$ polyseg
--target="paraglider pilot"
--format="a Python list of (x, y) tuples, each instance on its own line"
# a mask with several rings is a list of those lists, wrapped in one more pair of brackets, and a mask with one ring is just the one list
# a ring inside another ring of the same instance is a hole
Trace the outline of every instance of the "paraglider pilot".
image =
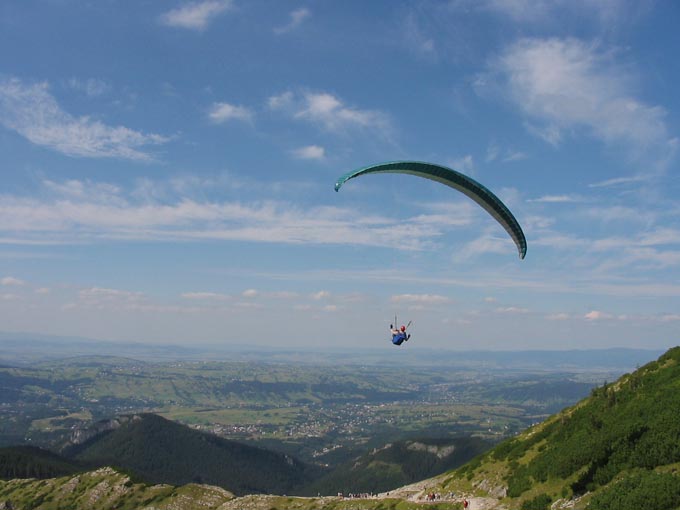
[(406, 326), (403, 325), (398, 329), (390, 323), (390, 328), (392, 335), (392, 343), (395, 345), (400, 346), (404, 341), (408, 341), (411, 335), (406, 333)]

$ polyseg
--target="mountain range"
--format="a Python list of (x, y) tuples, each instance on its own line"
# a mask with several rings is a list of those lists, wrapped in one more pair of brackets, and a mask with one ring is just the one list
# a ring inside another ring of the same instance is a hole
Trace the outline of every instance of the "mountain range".
[[(462, 499), (472, 501), (472, 508), (519, 510), (541, 510), (571, 508), (578, 510), (677, 510), (680, 506), (680, 347), (676, 347), (632, 373), (593, 389), (590, 396), (494, 447), (461, 467), (360, 502), (338, 497), (301, 498), (261, 495), (234, 497), (229, 491), (192, 484), (176, 487), (166, 485), (151, 487), (110, 468), (45, 481), (15, 480), (0, 483), (0, 501), (10, 501), (13, 508), (56, 509), (68, 498), (72, 509), (99, 508), (155, 508), (272, 509), (314, 509), (321, 508), (404, 509), (417, 508), (431, 496), (435, 498), (437, 508), (461, 508)], [(238, 448), (206, 435), (194, 436), (176, 445), (174, 438), (189, 435), (184, 430), (165, 437), (163, 430), (173, 431), (176, 425), (153, 415), (132, 416), (114, 430), (93, 438), (68, 454), (81, 463), (101, 462), (116, 463), (123, 459), (143, 463), (134, 468), (148, 477), (165, 464), (180, 458), (188, 464), (182, 476), (204, 476), (196, 467), (204, 456), (217, 467), (221, 461), (213, 452), (239, 452)], [(430, 451), (443, 457), (448, 450), (443, 445), (420, 442), (405, 443), (376, 450), (354, 463), (359, 467), (388, 461), (393, 453)], [(290, 457), (270, 452), (263, 454), (276, 473), (286, 473), (303, 482), (310, 471)], [(235, 453), (231, 474), (245, 467), (244, 458)], [(274, 487), (287, 487), (282, 474), (267, 482)], [(250, 490), (247, 482), (233, 492), (244, 494)], [(164, 452), (153, 463), (146, 456)], [(151, 442), (155, 448), (148, 450), (145, 441)], [(262, 464), (262, 469), (270, 470), (269, 464)], [(185, 505), (176, 506), (182, 497)]]

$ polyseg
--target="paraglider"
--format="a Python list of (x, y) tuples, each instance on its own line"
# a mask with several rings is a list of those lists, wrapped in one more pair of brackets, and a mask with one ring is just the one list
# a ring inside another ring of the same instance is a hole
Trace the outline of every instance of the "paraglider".
[(397, 161), (373, 165), (347, 173), (339, 178), (335, 185), (335, 192), (339, 190), (346, 181), (364, 175), (374, 173), (395, 173), (410, 174), (415, 176), (429, 179), (446, 185), (464, 194), (473, 200), (491, 215), (507, 232), (517, 247), (520, 259), (524, 259), (527, 249), (526, 239), (521, 227), (515, 217), (500, 199), (484, 186), (466, 175), (446, 167), (431, 163), (412, 161)]
[(402, 325), (399, 329), (396, 325), (397, 323), (395, 315), (394, 325), (390, 323), (390, 329), (392, 336), (392, 344), (399, 346), (404, 342), (410, 339), (411, 335), (406, 333), (407, 328), (412, 324), (410, 320), (406, 326)]

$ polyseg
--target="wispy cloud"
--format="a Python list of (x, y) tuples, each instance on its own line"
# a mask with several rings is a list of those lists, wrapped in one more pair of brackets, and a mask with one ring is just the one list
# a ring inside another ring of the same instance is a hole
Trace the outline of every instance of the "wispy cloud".
[(95, 78), (81, 79), (74, 77), (68, 80), (68, 85), (75, 90), (83, 92), (89, 97), (97, 97), (103, 95), (111, 90), (111, 86), (104, 80)]
[(454, 260), (468, 260), (488, 253), (503, 254), (512, 253), (514, 246), (509, 238), (507, 239), (486, 234), (472, 241), (467, 243), (454, 253)]
[(317, 145), (308, 145), (310, 146), (301, 147), (292, 151), (293, 156), (299, 159), (312, 160), (323, 160), (325, 157), (325, 148)]
[(627, 184), (632, 184), (637, 183), (648, 180), (650, 178), (647, 176), (638, 175), (636, 176), (627, 176), (615, 178), (610, 179), (594, 183), (587, 185), (591, 188), (597, 188), (610, 187)]
[(418, 250), (441, 234), (441, 228), (413, 220), (401, 220), (378, 217), (372, 219), (364, 217), (357, 211), (325, 207), (313, 207), (305, 210), (284, 202), (253, 203), (200, 201), (184, 198), (167, 198), (161, 202), (142, 201), (121, 193), (117, 201), (97, 202), (86, 197), (65, 199), (57, 197), (43, 199), (0, 196), (0, 239), (5, 234), (8, 240), (15, 243), (30, 243), (35, 241), (72, 242), (94, 241), (98, 239), (187, 241), (212, 240), (303, 244), (351, 244), (369, 246), (388, 246), (406, 250)]
[(168, 26), (193, 30), (204, 30), (213, 19), (227, 10), (231, 7), (232, 0), (209, 0), (201, 2), (192, 2), (171, 10), (161, 15), (160, 18), (161, 23)]
[(235, 120), (248, 122), (252, 122), (254, 114), (251, 110), (245, 107), (237, 105), (233, 105), (225, 102), (216, 102), (210, 108), (208, 114), (211, 121), (217, 124), (221, 124), (231, 120)]
[(98, 287), (81, 289), (78, 293), (78, 301), (80, 305), (96, 308), (108, 307), (112, 305), (126, 307), (138, 304), (145, 300), (144, 294), (140, 292)]
[(450, 160), (449, 163), (452, 168), (463, 173), (474, 173), (475, 167), (473, 156), (468, 154), (464, 156)]
[(295, 10), (290, 13), (290, 19), (289, 23), (284, 26), (273, 29), (276, 34), (283, 34), (291, 32), (295, 30), (306, 20), (310, 18), (312, 13), (309, 9), (305, 8), (300, 8)]
[(202, 300), (213, 301), (224, 301), (230, 299), (230, 296), (224, 294), (211, 292), (188, 292), (181, 294), (181, 298), (192, 300), (197, 300), (204, 301)]
[(558, 313), (550, 314), (546, 316), (547, 321), (548, 320), (555, 321), (562, 321), (569, 320), (571, 316), (567, 313), (561, 312)]
[(643, 2), (627, 0), (472, 0), (467, 3), (481, 9), (497, 14), (514, 22), (544, 26), (551, 23), (558, 23), (569, 17), (577, 17), (581, 24), (590, 23), (610, 31), (621, 23), (633, 21), (643, 15), (649, 8), (649, 2)]
[(477, 83), (478, 90), (484, 91), (489, 82), (500, 89), (533, 122), (541, 123), (533, 129), (552, 143), (559, 143), (565, 133), (585, 127), (591, 135), (605, 142), (626, 146), (634, 157), (646, 156), (659, 165), (664, 165), (675, 151), (677, 142), (669, 136), (665, 120), (666, 112), (662, 107), (647, 104), (634, 97), (630, 73), (615, 61), (615, 53), (602, 50), (597, 44), (589, 44), (574, 38), (523, 39), (510, 46), (491, 63), (491, 74), (480, 78)]
[(312, 294), (312, 299), (316, 300), (320, 300), (327, 299), (331, 297), (331, 293), (329, 291), (323, 290)]
[(450, 298), (442, 295), (430, 294), (402, 294), (391, 296), (390, 301), (393, 303), (419, 304), (428, 305), (448, 303), (452, 300)]
[(109, 126), (85, 116), (75, 117), (64, 111), (50, 93), (48, 83), (27, 84), (16, 78), (0, 81), (0, 123), (24, 137), (34, 144), (52, 149), (69, 156), (103, 158), (109, 157), (144, 161), (152, 159), (151, 154), (141, 149), (145, 146), (162, 144), (167, 142), (170, 138), (156, 134), (147, 134), (121, 126)]
[(528, 158), (527, 153), (509, 148), (503, 149), (495, 143), (491, 143), (487, 148), (485, 159), (486, 163), (498, 160), (504, 163), (523, 160)]
[(498, 313), (505, 314), (525, 314), (529, 313), (529, 309), (523, 307), (509, 306), (507, 307), (499, 307), (494, 310)]
[(23, 280), (13, 277), (4, 277), (0, 279), (0, 285), (7, 286), (22, 286), (26, 284)]
[(429, 59), (437, 57), (437, 49), (435, 41), (427, 31), (423, 29), (415, 13), (411, 12), (404, 19), (402, 27), (402, 37), (408, 49), (416, 55), (422, 57), (426, 57)]

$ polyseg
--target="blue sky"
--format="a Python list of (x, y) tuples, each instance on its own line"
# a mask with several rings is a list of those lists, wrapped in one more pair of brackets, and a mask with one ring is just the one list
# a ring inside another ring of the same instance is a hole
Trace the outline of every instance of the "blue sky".
[[(245, 0), (151, 1), (5, 0), (0, 6), (0, 319), (2, 330), (157, 343), (391, 348), (386, 329), (394, 314), (414, 321), (414, 341), (406, 348), (493, 349), (624, 347), (661, 348), (677, 344), (680, 321), (680, 193), (679, 179), (680, 91), (680, 4), (670, 1), (582, 0), (328, 1)], [(436, 183), (400, 175), (365, 176), (333, 192), (336, 177), (358, 167), (401, 158), (444, 164), (473, 177), (502, 198), (523, 226), (529, 244), (526, 260), (519, 260), (512, 241), (490, 216), (464, 196)]]

